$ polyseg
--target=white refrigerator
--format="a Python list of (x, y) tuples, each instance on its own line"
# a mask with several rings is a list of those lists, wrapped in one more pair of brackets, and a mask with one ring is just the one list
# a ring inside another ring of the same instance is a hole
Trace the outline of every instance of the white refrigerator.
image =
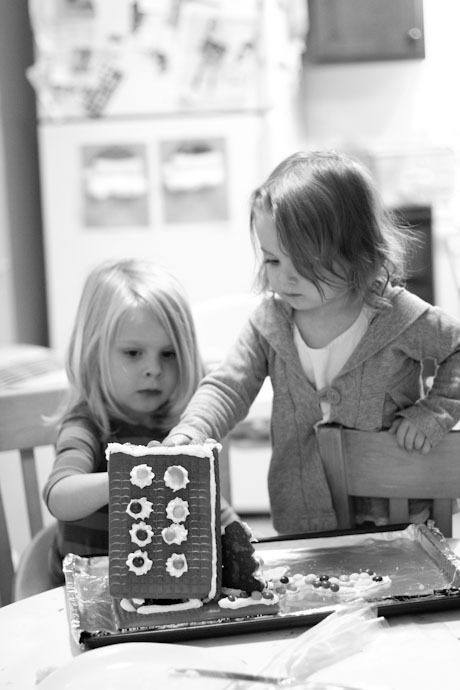
[(183, 283), (192, 302), (251, 291), (255, 266), (248, 225), (249, 198), (293, 133), (290, 121), (279, 127), (280, 115), (290, 106), (289, 83), (295, 79), (305, 38), (301, 12), (305, 2), (275, 3), (269, 0), (80, 0), (28, 0), (36, 47), (36, 61), (27, 74), (36, 90), (39, 118), (39, 150), (50, 344), (62, 353), (66, 346), (83, 282), (90, 268), (105, 258), (147, 256), (169, 267)]
[[(269, 0), (164, 0), (29, 0), (36, 45), (36, 60), (28, 75), (36, 90), (39, 115), (39, 151), (50, 345), (62, 354), (66, 349), (83, 283), (90, 269), (105, 258), (149, 257), (171, 269), (182, 282), (197, 313), (206, 313), (207, 305), (247, 295), (249, 305), (256, 266), (249, 230), (249, 195), (288, 148), (294, 134), (291, 100), (305, 42), (305, 0), (280, 3)], [(235, 505), (238, 510), (268, 511), (268, 500), (262, 477), (267, 472), (268, 448), (253, 453), (251, 463), (239, 445), (232, 459)], [(229, 344), (236, 335), (246, 309), (236, 309), (235, 320), (224, 319)], [(205, 359), (217, 356), (206, 325), (199, 341)], [(265, 388), (253, 415), (270, 417), (270, 391)], [(261, 486), (261, 495), (255, 497), (250, 488)]]

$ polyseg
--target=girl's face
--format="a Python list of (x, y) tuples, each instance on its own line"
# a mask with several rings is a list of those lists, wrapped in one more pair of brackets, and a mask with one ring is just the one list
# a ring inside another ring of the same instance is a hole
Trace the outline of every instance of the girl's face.
[(269, 283), (271, 288), (296, 311), (307, 311), (320, 308), (329, 303), (348, 294), (348, 289), (345, 281), (339, 286), (338, 279), (334, 276), (335, 284), (321, 283), (323, 294), (320, 293), (314, 283), (300, 274), (294, 266), (290, 258), (280, 246), (274, 219), (268, 212), (261, 210), (255, 213), (255, 229), (261, 249)]
[(178, 382), (178, 366), (177, 357), (170, 338), (160, 323), (152, 314), (150, 310), (144, 307), (138, 307), (121, 321), (109, 353), (109, 364), (112, 383), (112, 392), (118, 404), (132, 418), (143, 424), (151, 424), (151, 415), (169, 400)]

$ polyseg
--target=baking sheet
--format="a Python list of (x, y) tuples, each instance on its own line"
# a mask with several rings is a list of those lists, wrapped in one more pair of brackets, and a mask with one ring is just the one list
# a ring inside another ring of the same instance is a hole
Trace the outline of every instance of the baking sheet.
[[(263, 559), (265, 576), (285, 569), (292, 575), (353, 573), (368, 569), (392, 579), (389, 587), (365, 598), (376, 603), (379, 615), (390, 616), (400, 614), (460, 607), (460, 560), (450, 548), (445, 538), (436, 528), (419, 525), (410, 525), (402, 529), (376, 530), (358, 534), (354, 532), (324, 535), (311, 535), (269, 540), (255, 544), (256, 551)], [(282, 596), (280, 613), (226, 620), (224, 613), (219, 621), (197, 622), (143, 629), (117, 630), (112, 602), (108, 589), (108, 557), (83, 558), (69, 554), (64, 561), (69, 618), (72, 634), (77, 643), (88, 648), (129, 641), (181, 641), (208, 637), (255, 632), (297, 626), (313, 625), (344, 604), (337, 594), (329, 592), (313, 592), (303, 596)]]

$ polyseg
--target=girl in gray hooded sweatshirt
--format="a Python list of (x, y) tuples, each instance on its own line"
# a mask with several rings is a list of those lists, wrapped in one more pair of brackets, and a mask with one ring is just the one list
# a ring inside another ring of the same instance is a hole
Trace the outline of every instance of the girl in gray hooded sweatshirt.
[[(369, 174), (361, 164), (337, 152), (295, 153), (279, 164), (252, 196), (250, 228), (261, 261), (258, 279), (264, 295), (223, 362), (204, 378), (181, 418), (164, 443), (170, 445), (224, 438), (246, 414), (268, 375), (274, 391), (271, 419), (272, 452), (268, 479), (273, 525), (281, 533), (328, 530), (337, 526), (328, 484), (323, 469), (316, 437), (318, 424), (333, 423), (360, 430), (389, 430), (402, 448), (428, 453), (460, 419), (460, 321), (407, 291), (403, 286), (410, 231), (397, 225), (384, 209)], [(386, 524), (388, 512), (387, 499), (355, 499), (356, 521)], [(429, 516), (430, 502), (411, 501), (411, 521), (424, 522)], [(422, 380), (422, 362), (426, 359), (436, 360), (436, 375), (428, 392)]]

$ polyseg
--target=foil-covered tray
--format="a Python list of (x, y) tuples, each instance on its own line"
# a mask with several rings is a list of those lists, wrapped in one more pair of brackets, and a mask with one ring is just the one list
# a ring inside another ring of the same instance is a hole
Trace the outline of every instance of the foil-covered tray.
[[(379, 615), (387, 616), (460, 607), (460, 560), (450, 548), (446, 539), (434, 526), (409, 525), (357, 533), (356, 531), (302, 535), (264, 540), (254, 545), (264, 564), (264, 574), (268, 577), (287, 572), (289, 576), (333, 574), (338, 575), (369, 570), (391, 580), (387, 586), (364, 595), (365, 599), (375, 603)], [(118, 630), (113, 606), (108, 587), (108, 557), (84, 558), (69, 554), (64, 561), (69, 619), (72, 636), (79, 645), (88, 648), (123, 642), (142, 641), (169, 642), (235, 634), (243, 634), (290, 627), (313, 625), (347, 602), (337, 593), (323, 590), (281, 595), (279, 612), (261, 616), (245, 616), (229, 619), (223, 614), (221, 619), (125, 630)]]

